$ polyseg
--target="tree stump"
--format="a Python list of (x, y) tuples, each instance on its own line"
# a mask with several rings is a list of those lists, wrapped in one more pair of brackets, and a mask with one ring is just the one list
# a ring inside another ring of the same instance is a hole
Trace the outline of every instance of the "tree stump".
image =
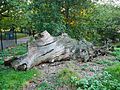
[(27, 70), (35, 66), (36, 65), (40, 64), (44, 62), (51, 62), (63, 60), (70, 59), (78, 60), (86, 62), (90, 60), (92, 56), (94, 51), (93, 49), (93, 45), (89, 42), (85, 41), (87, 40), (82, 40), (78, 41), (69, 37), (66, 33), (64, 33), (61, 35), (57, 37), (54, 37), (50, 35), (47, 31), (42, 32), (40, 35), (38, 35), (37, 39), (33, 41), (34, 42), (28, 44), (28, 51), (27, 56), (23, 57), (18, 58), (20, 59), (15, 60), (11, 63), (12, 67), (16, 68), (14, 69), (23, 70)]

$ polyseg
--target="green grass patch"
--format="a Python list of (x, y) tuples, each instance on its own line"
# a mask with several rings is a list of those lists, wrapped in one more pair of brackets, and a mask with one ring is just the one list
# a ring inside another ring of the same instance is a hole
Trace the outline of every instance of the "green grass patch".
[(22, 55), (26, 53), (27, 53), (27, 45), (25, 44), (22, 44), (18, 45), (15, 47), (7, 49), (6, 51), (11, 52), (9, 51), (13, 52), (14, 55)]
[[(65, 68), (61, 70), (56, 74), (58, 75), (54, 76), (54, 81), (52, 78), (52, 82), (55, 82), (53, 83), (52, 84), (47, 82), (43, 82), (39, 85), (37, 90), (58, 90), (55, 88), (63, 87), (64, 85), (69, 86), (71, 87), (69, 88), (72, 88), (71, 85), (71, 78), (74, 79), (71, 77), (76, 77), (77, 79), (78, 75), (76, 73), (69, 69)], [(71, 89), (71, 90), (72, 90), (73, 89)]]
[(46, 83), (48, 82), (42, 82), (39, 86), (37, 90), (55, 90), (56, 86), (52, 84)]
[(87, 76), (84, 78), (78, 78), (74, 72), (70, 71), (72, 70), (67, 69), (60, 71), (58, 75), (58, 80), (60, 81), (61, 79), (61, 83), (64, 85), (66, 85), (70, 87), (71, 88), (75, 88), (72, 90), (120, 90), (120, 64), (116, 64), (112, 65), (111, 64), (111, 63), (108, 62), (110, 61), (104, 61), (106, 62), (102, 62), (102, 64), (107, 63), (105, 64), (109, 65), (109, 63), (111, 66), (106, 69), (104, 69), (106, 70), (100, 73), (101, 74), (96, 73), (94, 76), (90, 77), (91, 76)]
[(107, 68), (106, 69), (107, 72), (111, 74), (113, 79), (117, 79), (119, 82), (120, 84), (120, 63), (118, 64), (116, 64)]
[(69, 84), (70, 82), (71, 77), (76, 76), (74, 77), (78, 77), (77, 73), (72, 71), (72, 70), (65, 68), (66, 69), (62, 69), (58, 74), (58, 77), (59, 81), (60, 81), (65, 84)]
[(4, 64), (4, 62), (1, 58), (0, 61), (0, 65)]
[(17, 39), (23, 38), (28, 36), (27, 35), (23, 33), (17, 33)]
[(116, 60), (120, 61), (120, 48), (116, 47), (114, 47), (114, 50), (111, 54), (116, 57)]
[(114, 43), (113, 46), (116, 47), (120, 47), (120, 42), (116, 42), (118, 43)]
[(26, 71), (15, 71), (15, 70), (11, 68), (5, 67), (2, 65), (0, 67), (0, 90), (20, 90), (21, 89), (23, 85), (25, 85), (27, 81), (28, 81), (34, 77), (38, 75), (39, 75), (39, 73), (37, 69), (33, 69)]
[(95, 62), (95, 63), (107, 66), (111, 66), (119, 62), (115, 62), (110, 60), (98, 60), (96, 61)]
[(9, 47), (11, 48), (4, 49), (4, 51), (1, 51), (0, 54), (0, 64), (3, 64), (4, 62), (4, 60), (3, 59), (10, 56), (17, 56), (22, 55), (27, 53), (27, 45), (25, 44), (22, 44), (18, 45), (14, 47)]

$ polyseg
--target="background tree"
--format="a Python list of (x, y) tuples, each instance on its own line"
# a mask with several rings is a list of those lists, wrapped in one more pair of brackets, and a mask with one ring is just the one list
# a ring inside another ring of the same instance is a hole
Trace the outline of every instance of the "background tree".
[[(23, 27), (26, 26), (29, 20), (29, 16), (27, 10), (28, 10), (27, 6), (28, 8), (28, 2), (27, 1), (13, 0), (4, 0), (1, 5), (2, 5), (5, 7), (3, 7), (3, 10), (1, 8), (1, 12), (2, 11), (6, 11), (4, 13), (6, 14), (3, 15), (3, 13), (0, 13), (4, 16), (1, 17), (0, 23), (2, 23), (0, 25), (1, 29), (8, 29), (13, 25), (17, 28)], [(5, 5), (7, 6), (5, 6), (4, 5), (5, 2)], [(4, 9), (5, 8), (5, 10)]]
[(65, 27), (62, 14), (60, 12), (60, 6), (59, 8), (57, 0), (34, 0), (31, 5), (32, 13), (32, 21), (34, 29), (38, 31), (36, 32), (41, 32), (45, 30), (46, 30), (50, 33), (54, 35), (57, 35), (65, 29)]
[(120, 14), (119, 7), (115, 7), (111, 5), (97, 5), (95, 9), (94, 15), (93, 15), (91, 19), (92, 19), (92, 23), (91, 21), (94, 31), (97, 31), (98, 36), (96, 36), (97, 40), (102, 42), (103, 41), (107, 41), (105, 40), (110, 39), (114, 42), (119, 39), (120, 36), (118, 32), (120, 29), (120, 25), (119, 21), (120, 23), (120, 17), (119, 19)]
[(34, 0), (31, 5), (32, 9), (32, 18), (34, 25), (35, 29), (41, 32), (42, 31), (47, 30), (52, 34), (59, 34), (57, 33), (62, 32), (64, 31), (68, 33), (73, 37), (77, 38), (78, 39), (79, 39), (79, 35), (73, 34), (78, 31), (76, 30), (75, 32), (74, 30), (81, 20), (80, 19), (81, 16), (83, 16), (87, 18), (88, 18), (90, 17), (81, 14), (79, 13), (85, 12), (83, 13), (88, 13), (87, 10), (89, 7), (90, 9), (92, 5), (93, 5), (90, 0), (73, 0), (75, 1), (71, 0), (44, 0), (38, 1), (40, 0)]

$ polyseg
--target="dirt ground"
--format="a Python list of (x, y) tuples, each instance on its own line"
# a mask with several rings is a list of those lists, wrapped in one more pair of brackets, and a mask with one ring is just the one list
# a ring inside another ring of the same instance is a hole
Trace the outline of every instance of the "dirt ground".
[[(99, 63), (103, 60), (109, 60), (114, 61), (115, 58), (112, 56), (101, 56), (96, 58), (90, 62), (82, 63), (84, 62), (79, 62), (76, 60), (72, 61), (74, 60), (65, 61), (50, 63), (45, 63), (35, 67), (40, 70), (42, 72), (42, 76), (40, 77), (38, 77), (28, 82), (26, 86), (22, 89), (25, 90), (36, 90), (37, 85), (38, 85), (45, 81), (49, 83), (54, 83), (54, 78), (57, 73), (62, 69), (67, 68), (75, 72), (79, 75), (80, 78), (85, 78), (87, 76), (92, 76), (97, 73), (101, 73), (106, 66), (107, 63), (105, 62), (104, 61), (102, 65), (102, 62), (101, 64)], [(69, 90), (69, 88), (67, 87), (62, 87), (58, 89), (56, 90)]]

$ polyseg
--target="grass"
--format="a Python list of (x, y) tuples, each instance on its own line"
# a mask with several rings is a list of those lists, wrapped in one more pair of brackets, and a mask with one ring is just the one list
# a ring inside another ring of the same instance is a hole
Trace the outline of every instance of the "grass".
[[(59, 71), (56, 76), (54, 76), (54, 80), (52, 80), (54, 83), (43, 82), (39, 85), (37, 90), (57, 90), (57, 88), (59, 88), (59, 87), (63, 87), (65, 84), (66, 86), (71, 86), (71, 77), (78, 77), (77, 73), (72, 71), (72, 70), (66, 68), (62, 69)], [(70, 89), (73, 90), (73, 89)], [(72, 88), (72, 87), (71, 87)]]
[(11, 51), (12, 51), (14, 55), (22, 55), (26, 53), (27, 53), (27, 45), (25, 44), (22, 44), (18, 45), (15, 47), (7, 49), (6, 51), (10, 52)]
[(55, 86), (52, 84), (50, 84), (46, 82), (42, 82), (39, 86), (37, 90), (55, 90)]
[(118, 42), (116, 43), (112, 44), (116, 47), (120, 47), (120, 42)]
[(106, 71), (109, 71), (107, 72), (111, 74), (113, 79), (117, 79), (119, 82), (120, 84), (120, 63), (116, 64), (107, 68), (106, 67)]
[[(61, 82), (65, 85), (71, 86), (69, 87), (73, 89), (70, 90), (120, 90), (120, 64), (116, 64), (114, 65), (109, 67), (104, 71), (100, 74), (95, 74), (94, 76), (90, 77), (89, 76), (85, 78), (79, 78), (69, 70), (68, 69), (64, 70), (61, 71), (59, 75), (59, 79), (63, 81)], [(64, 83), (64, 82), (68, 81), (67, 82), (69, 81), (69, 83)]]
[(0, 90), (21, 90), (22, 86), (26, 84), (26, 82), (33, 78), (34, 77), (38, 75), (39, 75), (38, 70), (37, 69), (33, 69), (26, 71), (15, 71), (14, 69), (7, 67), (2, 66), (4, 65), (0, 65)]
[(17, 39), (23, 38), (28, 36), (27, 35), (23, 33), (17, 33)]
[(70, 78), (73, 76), (78, 76), (77, 73), (76, 73), (69, 69), (65, 68), (61, 70), (58, 74), (58, 78), (62, 81), (64, 82), (62, 83), (69, 83), (70, 82)]
[(119, 61), (120, 59), (120, 48), (116, 47), (115, 47), (113, 52), (111, 54), (115, 56), (117, 58), (115, 59)]
[(1, 53), (0, 56), (0, 64), (3, 64), (4, 62), (3, 58), (10, 56), (17, 56), (22, 55), (26, 53), (27, 53), (27, 45), (25, 44), (19, 44), (21, 45), (16, 45), (18, 46), (8, 48), (3, 51), (0, 52)]
[[(37, 69), (33, 69), (26, 71), (16, 71), (13, 69), (8, 67), (4, 67), (4, 65), (2, 65), (4, 62), (2, 58), (1, 56), (0, 58), (1, 58), (0, 63), (0, 90), (21, 90), (22, 86), (26, 84), (26, 82), (27, 82), (34, 77), (38, 75), (39, 75), (38, 71)], [(20, 44), (22, 45), (18, 45), (14, 47), (10, 47), (10, 48), (4, 50), (1, 55), (2, 56), (4, 53), (4, 57), (8, 56), (8, 54), (9, 54), (13, 56), (22, 55), (26, 53), (27, 53), (27, 49), (26, 44)]]
[(118, 63), (110, 60), (102, 59), (104, 60), (98, 60), (94, 62), (101, 65), (109, 66), (113, 66), (111, 65)]

